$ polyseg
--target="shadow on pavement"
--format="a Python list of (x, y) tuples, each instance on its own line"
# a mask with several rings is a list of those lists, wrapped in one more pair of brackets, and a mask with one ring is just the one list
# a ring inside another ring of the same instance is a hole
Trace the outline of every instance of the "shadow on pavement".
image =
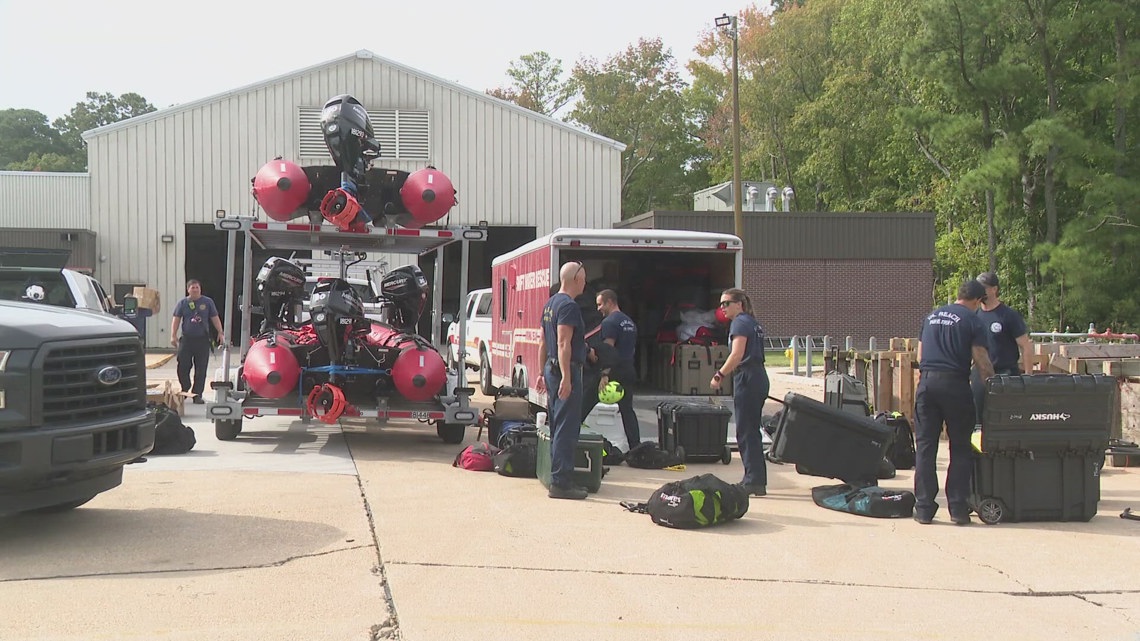
[(180, 571), (220, 571), (276, 565), (326, 549), (339, 541), (342, 547), (354, 547), (368, 542), (345, 542), (343, 530), (325, 524), (240, 515), (203, 513), (161, 508), (134, 510), (82, 507), (70, 512), (51, 515), (26, 514), (0, 519), (0, 545), (4, 560), (0, 567), (0, 581)]

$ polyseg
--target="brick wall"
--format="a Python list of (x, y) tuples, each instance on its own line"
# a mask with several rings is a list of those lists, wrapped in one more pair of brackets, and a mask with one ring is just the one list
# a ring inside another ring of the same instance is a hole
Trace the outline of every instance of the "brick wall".
[(931, 293), (933, 284), (932, 266), (930, 260), (781, 260), (747, 259), (744, 263), (743, 285), (753, 302), (757, 318), (764, 327), (768, 336), (777, 337), (829, 335), (841, 345), (845, 336), (853, 336), (857, 348), (866, 350), (868, 337), (875, 336), (881, 349), (885, 349), (887, 340), (894, 337), (916, 337), (923, 319), (932, 309)]

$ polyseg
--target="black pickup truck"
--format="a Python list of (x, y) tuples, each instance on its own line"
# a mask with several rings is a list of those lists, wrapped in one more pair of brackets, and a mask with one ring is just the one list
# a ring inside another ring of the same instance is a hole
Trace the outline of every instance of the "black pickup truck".
[(150, 452), (154, 441), (154, 420), (146, 406), (145, 352), (133, 325), (105, 314), (32, 303), (0, 301), (0, 515), (32, 510), (61, 511), (80, 506), (98, 494), (121, 484), (123, 465)]

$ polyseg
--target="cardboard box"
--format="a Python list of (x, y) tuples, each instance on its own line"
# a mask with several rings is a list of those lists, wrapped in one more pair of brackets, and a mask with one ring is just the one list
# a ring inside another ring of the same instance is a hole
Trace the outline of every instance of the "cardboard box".
[(137, 298), (139, 309), (148, 309), (157, 314), (160, 310), (160, 296), (158, 290), (150, 288), (137, 286), (133, 288), (132, 295)]

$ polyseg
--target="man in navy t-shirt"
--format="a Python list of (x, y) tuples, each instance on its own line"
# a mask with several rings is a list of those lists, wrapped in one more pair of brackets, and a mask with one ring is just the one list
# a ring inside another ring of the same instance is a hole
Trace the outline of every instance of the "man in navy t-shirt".
[[(192, 391), (194, 404), (205, 403), (202, 397), (211, 349), (210, 325), (217, 330), (219, 338), (224, 333), (214, 301), (209, 297), (202, 295), (201, 283), (196, 279), (190, 279), (187, 283), (187, 296), (179, 301), (174, 307), (171, 324), (171, 345), (177, 348), (177, 371), (182, 393)], [(181, 341), (177, 338), (180, 326), (182, 333)], [(192, 368), (194, 373), (192, 387), (190, 373)]]
[[(984, 272), (977, 277), (977, 281), (985, 287), (987, 297), (977, 312), (978, 317), (986, 331), (988, 339), (988, 353), (996, 375), (1018, 375), (1024, 373), (1032, 373), (1030, 362), (1032, 347), (1026, 324), (1021, 314), (1000, 301), (999, 277), (993, 272)], [(981, 425), (985, 390), (985, 383), (975, 367), (972, 379), (976, 408), (976, 423)]]
[[(625, 391), (618, 405), (628, 443), (630, 448), (640, 443), (640, 434), (639, 423), (633, 407), (633, 398), (631, 387), (637, 380), (637, 376), (634, 357), (638, 336), (638, 329), (633, 320), (620, 309), (617, 299), (617, 294), (611, 289), (605, 289), (596, 296), (597, 309), (603, 316), (600, 328), (600, 335), (603, 342), (613, 347), (616, 353), (617, 362), (601, 380), (601, 387), (614, 380), (621, 384)], [(588, 399), (582, 415), (586, 416), (597, 402), (597, 394), (592, 399)]]
[(586, 359), (585, 331), (581, 310), (574, 299), (584, 291), (586, 280), (585, 267), (579, 262), (570, 262), (562, 265), (559, 274), (560, 290), (548, 300), (542, 311), (539, 353), (543, 363), (543, 375), (536, 383), (537, 392), (546, 393), (551, 435), (551, 482), (548, 494), (551, 498), (584, 499), (587, 495), (586, 489), (573, 483), (574, 457), (581, 426), (583, 364)]
[(920, 523), (930, 524), (937, 510), (938, 479), (936, 471), (936, 461), (942, 427), (945, 422), (950, 448), (950, 459), (945, 486), (951, 521), (962, 526), (970, 523), (968, 502), (973, 462), (970, 440), (975, 420), (975, 407), (970, 385), (971, 363), (975, 363), (986, 379), (994, 373), (989, 358), (986, 332), (975, 313), (985, 297), (985, 288), (974, 279), (959, 287), (956, 302), (934, 310), (926, 319), (921, 330), (917, 354), (919, 360), (920, 380), (916, 393), (916, 462), (914, 483), (916, 502), (914, 518)]

